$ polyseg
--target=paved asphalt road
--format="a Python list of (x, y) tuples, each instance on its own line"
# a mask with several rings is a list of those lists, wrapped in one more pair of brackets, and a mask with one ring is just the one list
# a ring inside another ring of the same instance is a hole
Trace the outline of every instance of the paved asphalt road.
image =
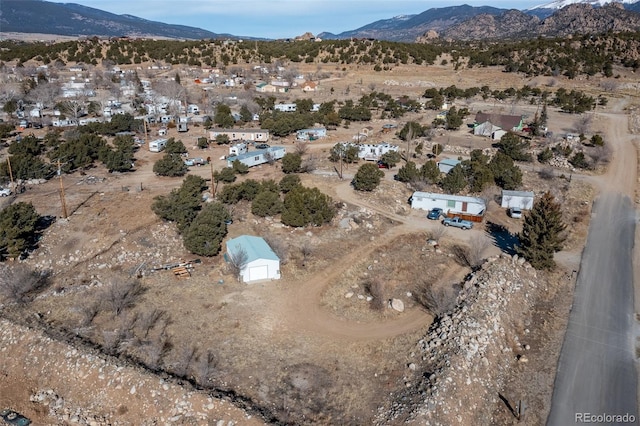
[(576, 424), (576, 413), (606, 414), (621, 415), (628, 413), (634, 416), (638, 425), (637, 378), (635, 367), (634, 327), (633, 247), (635, 228), (635, 211), (628, 197), (622, 195), (605, 192), (597, 199), (587, 241), (578, 276), (573, 306), (558, 365), (551, 410), (547, 422), (548, 426), (563, 426)]

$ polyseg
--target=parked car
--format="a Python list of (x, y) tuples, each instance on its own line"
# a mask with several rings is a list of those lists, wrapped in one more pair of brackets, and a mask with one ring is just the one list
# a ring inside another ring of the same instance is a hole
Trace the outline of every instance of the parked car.
[(381, 161), (378, 161), (377, 164), (378, 168), (384, 168), (389, 169), (389, 165)]
[(452, 226), (460, 228), (464, 230), (470, 229), (473, 227), (473, 223), (469, 221), (461, 219), (462, 218), (455, 216), (457, 217), (449, 218), (445, 218), (442, 222), (444, 226)]
[(258, 144), (254, 147), (257, 149), (266, 149), (270, 148), (270, 145), (265, 143), (260, 143), (262, 144)]
[(522, 211), (520, 208), (514, 207), (508, 209), (508, 215), (512, 218), (516, 219), (520, 219), (522, 216)]
[(22, 415), (12, 410), (6, 409), (0, 411), (0, 418), (2, 418), (6, 424), (10, 425), (23, 426), (27, 426), (31, 424), (30, 420)]
[(443, 210), (440, 208), (433, 208), (432, 211), (431, 209), (427, 215), (427, 218), (431, 220), (438, 220), (443, 214)]
[(11, 189), (7, 188), (0, 188), (0, 196), (5, 197), (10, 196), (12, 192)]

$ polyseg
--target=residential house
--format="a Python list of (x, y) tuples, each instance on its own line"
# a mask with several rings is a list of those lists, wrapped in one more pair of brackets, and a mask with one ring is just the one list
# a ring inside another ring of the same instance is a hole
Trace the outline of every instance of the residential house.
[(239, 279), (245, 283), (252, 283), (260, 281), (279, 279), (281, 278), (280, 267), (280, 259), (263, 238), (249, 235), (241, 235), (226, 242), (227, 252), (224, 257), (228, 262), (232, 262), (239, 268)]
[(359, 148), (358, 157), (368, 161), (376, 161), (380, 159), (384, 154), (393, 151), (398, 152), (400, 147), (386, 143), (380, 144), (359, 144), (355, 145)]
[(315, 92), (317, 89), (317, 83), (316, 83), (312, 81), (304, 81), (306, 82), (302, 83), (301, 88), (303, 92)]
[(209, 135), (209, 140), (215, 140), (218, 135), (226, 135), (231, 141), (243, 140), (255, 142), (268, 142), (269, 138), (269, 131), (262, 129), (218, 129), (214, 130), (210, 130)]
[(518, 132), (523, 130), (524, 126), (523, 115), (516, 115), (494, 114), (480, 112), (476, 114), (475, 121), (475, 126), (488, 122), (502, 130), (507, 131), (513, 131)]
[(274, 109), (275, 111), (286, 112), (295, 112), (297, 109), (297, 105), (294, 103), (281, 103), (283, 104), (278, 104), (274, 105)]
[(238, 160), (241, 163), (249, 167), (257, 166), (263, 164), (269, 163), (269, 162), (283, 158), (286, 152), (285, 148), (280, 146), (275, 146), (265, 149), (260, 149), (233, 156), (227, 157), (227, 166), (232, 167), (234, 161)]
[(434, 208), (441, 208), (445, 214), (450, 215), (460, 214), (482, 216), (486, 210), (486, 206), (484, 200), (480, 198), (447, 194), (430, 193), (415, 191), (410, 199), (411, 207), (415, 209), (427, 210), (428, 211)]
[(276, 87), (271, 84), (266, 83), (262, 82), (264, 83), (260, 83), (255, 86), (257, 92), (264, 93), (276, 93), (277, 89)]
[(326, 137), (327, 135), (327, 129), (323, 127), (313, 128), (298, 130), (297, 133), (297, 140), (307, 140), (311, 141)]

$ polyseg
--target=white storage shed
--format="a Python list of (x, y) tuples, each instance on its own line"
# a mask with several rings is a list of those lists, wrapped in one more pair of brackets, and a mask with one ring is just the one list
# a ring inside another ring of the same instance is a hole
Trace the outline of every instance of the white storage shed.
[(523, 210), (529, 210), (533, 207), (534, 199), (534, 192), (526, 191), (522, 191), (502, 190), (501, 205), (502, 208), (519, 208)]
[(280, 279), (280, 259), (263, 238), (254, 236), (244, 235), (230, 240), (226, 243), (227, 251), (225, 257), (227, 261), (231, 261), (238, 262), (240, 280), (245, 283), (250, 283), (267, 280)]

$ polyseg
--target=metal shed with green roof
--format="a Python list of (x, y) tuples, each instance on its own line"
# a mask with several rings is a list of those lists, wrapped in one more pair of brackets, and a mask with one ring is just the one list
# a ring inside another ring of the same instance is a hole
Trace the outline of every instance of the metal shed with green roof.
[(263, 238), (249, 235), (243, 235), (227, 241), (226, 245), (227, 249), (227, 253), (226, 257), (229, 259), (243, 259), (238, 266), (240, 270), (240, 281), (248, 283), (267, 280), (280, 279), (280, 259)]

